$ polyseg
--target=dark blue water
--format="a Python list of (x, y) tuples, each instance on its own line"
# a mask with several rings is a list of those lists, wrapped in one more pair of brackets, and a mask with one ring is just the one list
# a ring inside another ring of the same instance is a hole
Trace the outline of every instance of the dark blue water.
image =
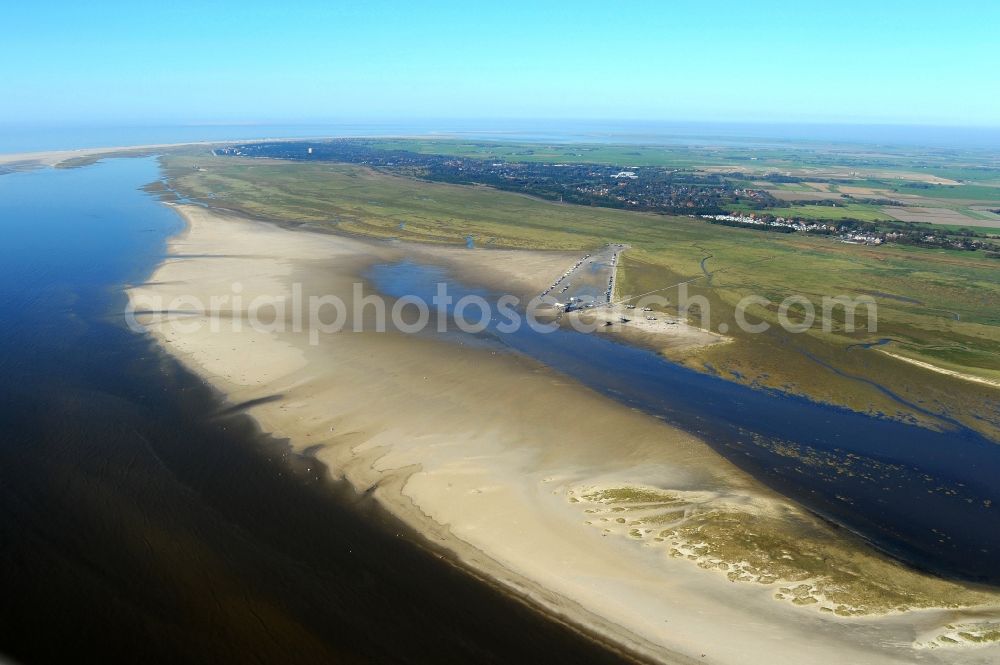
[(181, 227), (177, 216), (137, 188), (159, 177), (154, 160), (113, 160), (83, 169), (37, 171), (0, 176), (0, 655), (28, 663), (267, 663), (621, 662), (621, 656), (472, 578), (362, 495), (330, 479), (318, 461), (290, 453), (287, 445), (259, 433), (252, 422), (141, 336), (126, 329), (119, 315), (125, 305), (122, 284), (144, 280), (162, 256), (165, 239)]
[[(800, 398), (748, 387), (674, 364), (651, 352), (615, 342), (606, 336), (563, 330), (542, 334), (525, 325), (512, 334), (498, 333), (495, 322), (484, 334), (513, 351), (530, 356), (594, 389), (698, 435), (736, 464), (819, 514), (862, 535), (879, 548), (915, 566), (942, 574), (1000, 584), (1000, 445), (970, 430), (952, 426), (940, 432), (813, 402)], [(411, 294), (430, 302), (439, 281), (449, 282), (449, 291), (456, 299), (470, 292), (489, 298), (490, 293), (461, 286), (438, 268), (403, 262), (375, 267), (369, 276), (376, 288), (393, 297)]]

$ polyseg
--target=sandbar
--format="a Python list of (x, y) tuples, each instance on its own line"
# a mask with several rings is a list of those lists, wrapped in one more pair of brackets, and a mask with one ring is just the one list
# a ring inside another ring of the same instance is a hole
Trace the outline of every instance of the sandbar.
[[(307, 330), (260, 331), (230, 324), (246, 319), (253, 298), (331, 293), (348, 300), (370, 265), (410, 258), (444, 265), (471, 283), (535, 294), (566, 268), (567, 253), (417, 247), (287, 229), (199, 206), (173, 205), (187, 223), (148, 282), (127, 289), (140, 322), (161, 347), (247, 412), (263, 428), (368, 493), (464, 566), (546, 611), (653, 662), (767, 664), (846, 663), (979, 663), (996, 662), (1000, 649), (989, 628), (1000, 619), (1000, 594), (941, 580), (902, 567), (760, 484), (694, 436), (607, 398), (528, 358), (460, 337), (345, 330), (312, 340)], [(212, 328), (206, 313), (190, 305), (154, 308), (149, 303), (231, 297), (237, 283), (241, 304), (222, 308), (222, 322)]]

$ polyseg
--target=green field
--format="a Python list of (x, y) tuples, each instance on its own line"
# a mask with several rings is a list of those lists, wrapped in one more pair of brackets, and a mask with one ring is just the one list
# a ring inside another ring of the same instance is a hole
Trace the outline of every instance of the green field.
[(886, 220), (893, 220), (890, 216), (884, 213), (879, 206), (853, 203), (839, 204), (835, 206), (825, 205), (800, 205), (784, 207), (769, 208), (764, 211), (770, 214), (791, 218), (800, 218), (823, 221), (836, 221), (844, 219), (852, 219), (872, 222)]
[(728, 153), (723, 154), (716, 151), (659, 147), (605, 144), (595, 145), (517, 143), (504, 143), (485, 141), (402, 139), (392, 140), (372, 140), (371, 147), (390, 150), (405, 150), (426, 154), (439, 154), (480, 159), (499, 159), (516, 162), (554, 162), (600, 164), (615, 164), (625, 166), (655, 166), (691, 168), (699, 164), (704, 164), (706, 155), (715, 155), (719, 162), (742, 161), (739, 156)]
[[(907, 147), (873, 147), (861, 145), (800, 141), (776, 141), (734, 137), (686, 137), (683, 144), (647, 145), (604, 143), (571, 143), (507, 142), (480, 140), (404, 138), (370, 140), (371, 147), (472, 158), (528, 162), (612, 164), (622, 166), (655, 166), (689, 169), (724, 168), (750, 173), (778, 172), (821, 180), (828, 178), (842, 178), (880, 186), (907, 185), (916, 180), (929, 180), (938, 177), (976, 186), (1000, 185), (1000, 161), (995, 154), (983, 151), (917, 150)], [(975, 196), (987, 196), (990, 192), (978, 192)]]
[(995, 202), (1000, 204), (1000, 187), (980, 185), (936, 186), (921, 187), (910, 184), (903, 185), (897, 184), (892, 186), (892, 191), (907, 194), (916, 195), (933, 199), (963, 200), (990, 203)]
[[(868, 146), (801, 142), (779, 142), (757, 143), (750, 139), (708, 139), (685, 145), (555, 144), (417, 138), (413, 139), (368, 139), (371, 148), (492, 160), (519, 162), (616, 164), (625, 167), (656, 167), (720, 173), (739, 188), (751, 179), (757, 187), (809, 194), (824, 191), (837, 195), (845, 185), (876, 190), (871, 194), (851, 194), (854, 199), (874, 198), (897, 199), (907, 206), (950, 208), (975, 220), (991, 220), (968, 206), (1000, 204), (1000, 159), (981, 151), (941, 151), (886, 147), (876, 150)], [(805, 202), (801, 205), (783, 205), (761, 210), (745, 203), (731, 206), (732, 211), (754, 211), (818, 221), (860, 220), (865, 222), (892, 221), (892, 217), (873, 205), (845, 200), (837, 208), (818, 206)], [(960, 223), (936, 224), (939, 229), (959, 230)], [(785, 176), (800, 178), (804, 182), (784, 182)], [(957, 184), (936, 184), (941, 179)]]
[[(893, 337), (892, 352), (987, 379), (1000, 379), (1000, 262), (979, 253), (890, 246), (863, 247), (805, 234), (778, 234), (711, 225), (697, 219), (557, 204), (487, 188), (438, 184), (377, 173), (361, 167), (323, 163), (294, 163), (180, 154), (164, 157), (167, 176), (181, 194), (263, 219), (378, 238), (399, 238), (419, 242), (462, 244), (472, 234), (478, 247), (544, 248), (583, 251), (611, 242), (627, 242), (633, 246), (624, 258), (618, 284), (620, 295), (643, 293), (701, 275), (701, 259), (714, 274), (710, 286), (704, 279), (692, 284), (692, 293), (704, 295), (712, 305), (710, 327), (732, 323), (735, 304), (747, 294), (761, 294), (776, 304), (749, 310), (750, 317), (777, 323), (777, 303), (790, 294), (804, 295), (818, 306), (823, 296), (874, 294), (878, 302), (878, 333), (859, 332), (845, 333), (839, 323), (828, 333), (816, 328), (797, 335), (774, 327), (768, 333), (755, 335), (734, 331), (734, 342), (675, 358), (691, 367), (752, 384), (767, 386), (858, 409), (928, 421), (868, 382), (877, 383), (933, 412), (947, 413), (1000, 440), (995, 390), (909, 365), (876, 351), (847, 351), (851, 343), (883, 337)], [(663, 292), (673, 300), (676, 290)]]

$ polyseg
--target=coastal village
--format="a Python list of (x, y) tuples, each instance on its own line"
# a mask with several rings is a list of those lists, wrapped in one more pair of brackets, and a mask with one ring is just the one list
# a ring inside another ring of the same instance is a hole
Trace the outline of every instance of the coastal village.
[(730, 214), (700, 215), (699, 218), (720, 223), (729, 223), (741, 225), (764, 227), (799, 232), (830, 234), (840, 234), (839, 239), (843, 242), (854, 244), (879, 245), (883, 243), (887, 234), (882, 234), (874, 232), (860, 232), (848, 230), (844, 227), (820, 222), (810, 222), (782, 217), (770, 217), (758, 216), (753, 213), (746, 214)]
[(837, 223), (829, 223), (761, 214), (751, 212), (740, 213), (687, 215), (689, 217), (702, 219), (710, 223), (736, 227), (747, 227), (786, 233), (800, 232), (834, 236), (841, 242), (849, 244), (878, 246), (890, 242), (902, 244), (936, 247), (969, 251), (981, 249), (996, 253), (997, 246), (990, 241), (996, 236), (986, 236), (986, 240), (975, 237), (953, 237), (939, 232), (923, 231), (905, 231), (897, 229), (878, 230), (871, 224), (858, 224), (849, 220)]

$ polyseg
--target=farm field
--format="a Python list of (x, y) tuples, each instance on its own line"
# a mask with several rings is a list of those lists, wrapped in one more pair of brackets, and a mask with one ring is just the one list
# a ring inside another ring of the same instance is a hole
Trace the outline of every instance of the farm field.
[[(764, 213), (820, 221), (848, 219), (864, 222), (902, 221), (1000, 230), (1000, 218), (989, 212), (989, 206), (1000, 206), (1000, 165), (992, 154), (975, 151), (957, 153), (887, 147), (883, 149), (841, 144), (755, 142), (749, 139), (725, 141), (705, 139), (705, 144), (644, 146), (623, 144), (517, 143), (447, 139), (372, 139), (367, 143), (372, 149), (514, 163), (617, 165), (623, 169), (653, 167), (723, 177), (736, 187), (751, 185), (790, 205), (754, 209)], [(829, 201), (846, 204), (835, 211), (811, 203)], [(888, 199), (899, 203), (901, 210), (882, 208)], [(743, 205), (736, 204), (730, 210), (750, 210)]]
[(699, 169), (709, 172), (774, 173), (803, 178), (813, 183), (830, 178), (869, 181), (883, 187), (886, 181), (899, 181), (900, 186), (911, 185), (917, 190), (927, 185), (943, 187), (969, 183), (975, 186), (1000, 187), (1000, 161), (989, 151), (967, 150), (957, 154), (952, 150), (915, 149), (908, 147), (888, 147), (877, 149), (870, 146), (839, 143), (757, 141), (748, 138), (742, 139), (705, 138), (685, 140), (684, 144), (648, 145), (604, 143), (526, 143), (446, 138), (435, 139), (419, 138), (375, 139), (370, 143), (374, 148), (480, 159), (501, 159), (509, 161), (614, 164), (626, 167), (654, 166)]
[(812, 205), (808, 204), (785, 207), (767, 208), (766, 212), (777, 216), (790, 217), (800, 217), (808, 219), (825, 221), (830, 220), (839, 220), (847, 218), (873, 222), (894, 218), (879, 206), (853, 203), (839, 203), (835, 205)]
[(958, 227), (972, 227), (995, 228), (1000, 227), (1000, 220), (989, 218), (971, 211), (967, 213), (960, 210), (941, 207), (899, 206), (883, 207), (882, 212), (886, 215), (901, 221), (922, 223), (951, 225)]

